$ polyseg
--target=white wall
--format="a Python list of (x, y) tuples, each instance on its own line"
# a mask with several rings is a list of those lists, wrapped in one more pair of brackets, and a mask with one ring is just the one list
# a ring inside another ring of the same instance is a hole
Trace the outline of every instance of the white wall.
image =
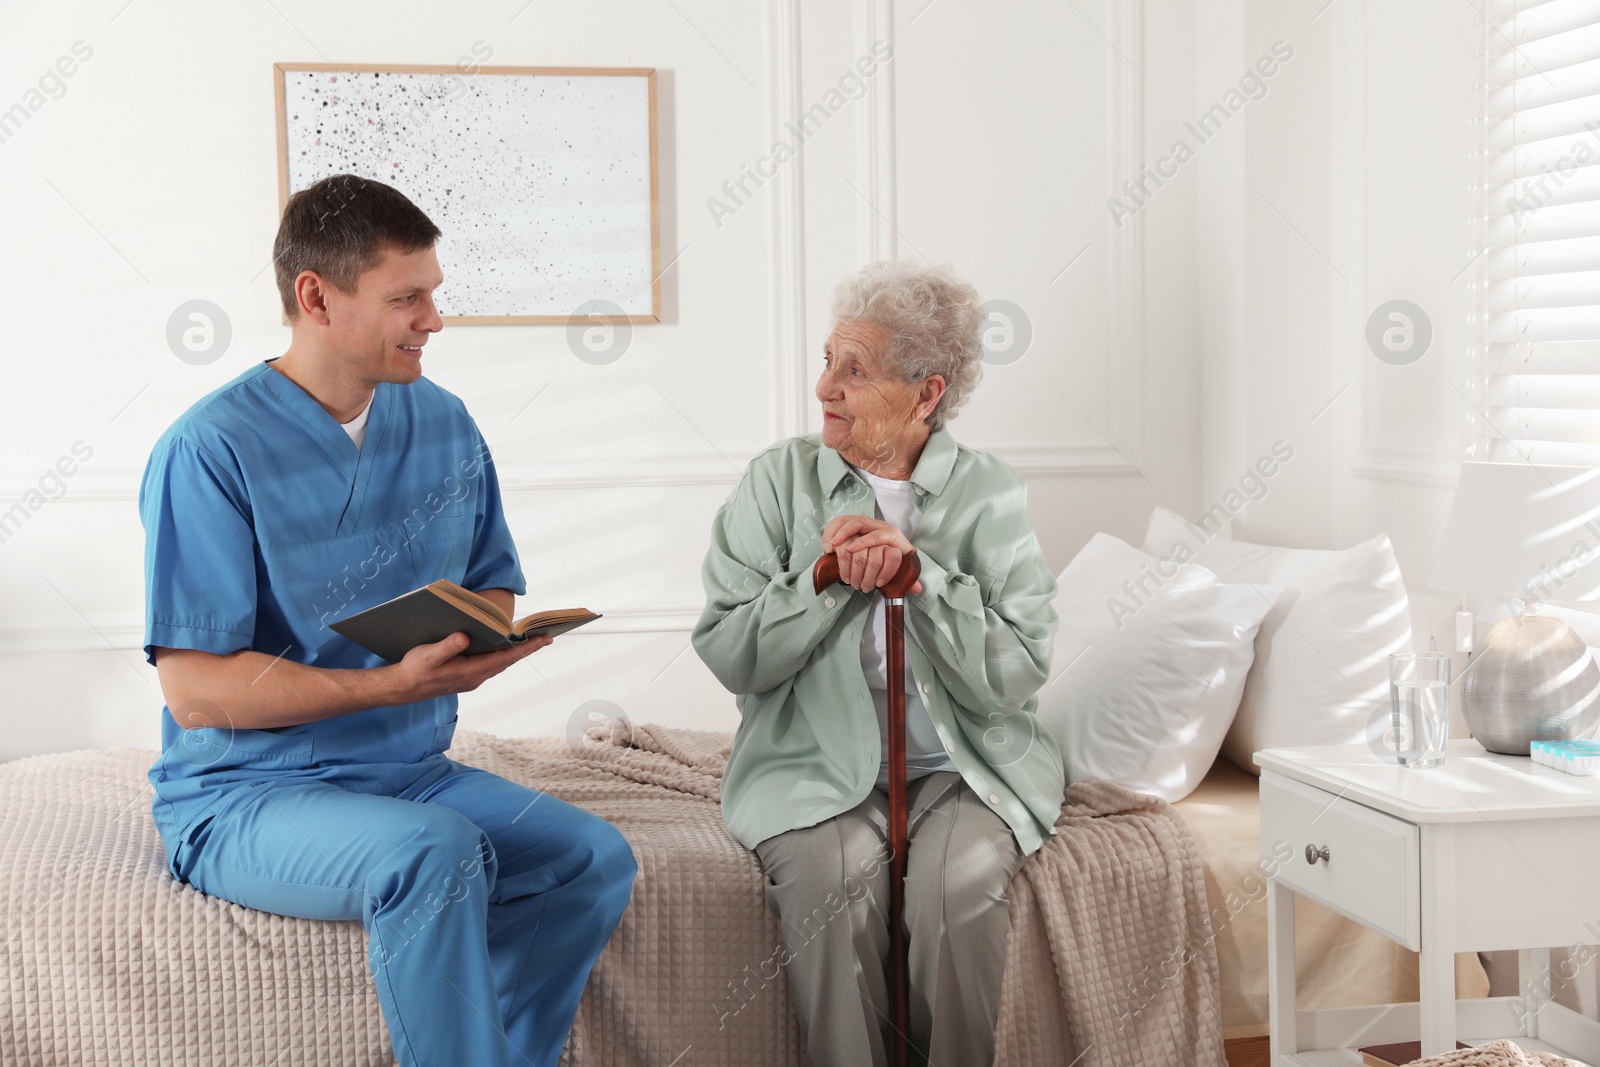
[[(1078, 3), (887, 0), (596, 2), (211, 5), (180, 0), (135, 0), (130, 4), (9, 5), (0, 17), (0, 108), (27, 101), (39, 75), (82, 40), (93, 55), (0, 146), (0, 199), (6, 204), (0, 286), (10, 299), (0, 446), (0, 501), (9, 507), (79, 440), (94, 454), (0, 549), (0, 672), (8, 702), (0, 758), (81, 747), (156, 744), (160, 692), (141, 654), (142, 546), (135, 492), (150, 444), (195, 398), (287, 346), (268, 263), (277, 212), (271, 64), (276, 61), (450, 63), (485, 41), (496, 65), (647, 65), (659, 69), (662, 220), (664, 322), (636, 329), (625, 357), (600, 368), (574, 358), (561, 327), (448, 327), (429, 347), (425, 372), (464, 397), (494, 449), (530, 589), (524, 607), (582, 603), (609, 615), (463, 699), (463, 726), (511, 734), (560, 734), (585, 701), (612, 700), (633, 719), (731, 729), (737, 712), (689, 648), (707, 525), (749, 456), (771, 441), (816, 427), (812, 388), (833, 284), (869, 258), (918, 255), (953, 264), (985, 294), (1023, 307), (1034, 336), (1021, 360), (995, 367), (953, 430), (966, 443), (999, 451), (1029, 476), (1035, 521), (1051, 564), (1059, 569), (1096, 529), (1138, 539), (1152, 503), (1196, 511), (1202, 470), (1234, 470), (1233, 458), (1201, 452), (1222, 404), (1196, 360), (1204, 313), (1196, 279), (1214, 274), (1195, 225), (1206, 174), (1189, 169), (1120, 229), (1110, 226), (1105, 200), (1192, 111), (1211, 22), (1181, 4), (1145, 17), (1137, 0)], [(772, 149), (786, 119), (817, 103), (877, 40), (890, 41), (895, 58), (732, 216), (714, 221), (706, 201)], [(163, 340), (169, 314), (195, 297), (220, 304), (234, 328), (227, 355), (203, 368), (178, 361)], [(1310, 542), (1378, 521), (1375, 507), (1338, 529), (1290, 522), (1286, 491), (1261, 507), (1260, 527)], [(1316, 199), (1293, 168), (1263, 186), (1305, 211)], [(1251, 392), (1244, 453), (1269, 433), (1266, 394)], [(1283, 252), (1258, 205), (1250, 205), (1249, 251)], [(1308, 367), (1328, 359), (1314, 325), (1296, 337)], [(1320, 91), (1275, 87), (1263, 111)], [(1317, 71), (1309, 53), (1293, 77)], [(1271, 354), (1251, 346), (1251, 370)], [(1296, 120), (1274, 111), (1286, 137)]]
[[(1327, 6), (1223, 0), (1202, 19), (1196, 101), (1212, 99), (1240, 69), (1283, 40), (1295, 55), (1271, 81), (1269, 92), (1200, 159), (1198, 279), (1201, 289), (1203, 500), (1215, 500), (1274, 439), (1287, 440), (1296, 454), (1235, 524), (1236, 537), (1307, 547), (1343, 547), (1388, 532), (1409, 588), (1426, 591), (1464, 440), (1467, 404), (1455, 387), (1464, 381), (1470, 292), (1467, 168), (1474, 120), (1473, 65), (1483, 22), (1474, 7), (1438, 0), (1399, 5), (1343, 0)], [(1383, 363), (1366, 347), (1365, 324), (1376, 306), (1395, 298), (1411, 299), (1429, 315), (1435, 336), (1425, 356), (1406, 367)]]

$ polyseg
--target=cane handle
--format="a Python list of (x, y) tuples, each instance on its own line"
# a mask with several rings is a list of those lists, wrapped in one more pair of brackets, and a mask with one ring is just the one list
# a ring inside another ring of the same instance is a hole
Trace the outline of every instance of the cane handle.
[[(879, 591), (885, 596), (891, 598), (903, 598), (919, 578), (921, 568), (919, 555), (914, 550), (904, 556), (895, 574)], [(819, 594), (826, 588), (841, 581), (837, 553), (827, 553), (819, 557), (813, 569), (814, 592)]]

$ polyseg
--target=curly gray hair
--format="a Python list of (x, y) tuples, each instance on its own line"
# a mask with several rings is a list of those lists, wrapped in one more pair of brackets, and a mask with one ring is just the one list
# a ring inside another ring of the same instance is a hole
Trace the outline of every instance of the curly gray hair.
[(954, 274), (948, 265), (930, 266), (911, 260), (874, 262), (837, 286), (831, 309), (834, 321), (860, 321), (878, 326), (888, 334), (887, 358), (890, 372), (905, 381), (917, 382), (938, 373), (947, 385), (938, 404), (925, 421), (935, 432), (954, 416), (980, 381), (983, 362), (982, 325), (986, 317), (975, 288)]

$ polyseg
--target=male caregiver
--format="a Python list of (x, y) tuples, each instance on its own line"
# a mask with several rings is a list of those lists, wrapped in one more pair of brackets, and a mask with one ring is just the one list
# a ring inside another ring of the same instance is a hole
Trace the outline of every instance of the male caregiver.
[(626, 909), (637, 867), (630, 847), (612, 824), (560, 800), (448, 758), (461, 694), (550, 643), (544, 636), (504, 651), (463, 657), (464, 633), (415, 648), (391, 665), (330, 630), (328, 624), (442, 577), (485, 595), (510, 614), (525, 585), (487, 445), (461, 400), (422, 376), (422, 348), (443, 325), (432, 298), (443, 277), (433, 247), (442, 232), (404, 194), (379, 182), (338, 174), (293, 195), (285, 208), (273, 248), (277, 286), (293, 335), (286, 353), (253, 366), (195, 403), (160, 437), (148, 461), (138, 502), (146, 535), (146, 657), (156, 665), (163, 693), (162, 754), (152, 767), (153, 813), (173, 876), (205, 893), (262, 911), (315, 919), (360, 920), (368, 934), (368, 960), (391, 1043), (400, 1065), (556, 1066), (591, 969)]

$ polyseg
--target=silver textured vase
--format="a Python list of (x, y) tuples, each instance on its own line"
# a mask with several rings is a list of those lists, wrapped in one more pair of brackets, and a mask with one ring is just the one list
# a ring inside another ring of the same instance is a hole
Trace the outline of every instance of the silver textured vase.
[(1588, 737), (1600, 721), (1600, 672), (1586, 643), (1562, 620), (1542, 614), (1519, 614), (1502, 619), (1493, 626), (1462, 677), (1462, 710), (1473, 736), (1489, 751), (1528, 756), (1532, 740), (1563, 740)]

